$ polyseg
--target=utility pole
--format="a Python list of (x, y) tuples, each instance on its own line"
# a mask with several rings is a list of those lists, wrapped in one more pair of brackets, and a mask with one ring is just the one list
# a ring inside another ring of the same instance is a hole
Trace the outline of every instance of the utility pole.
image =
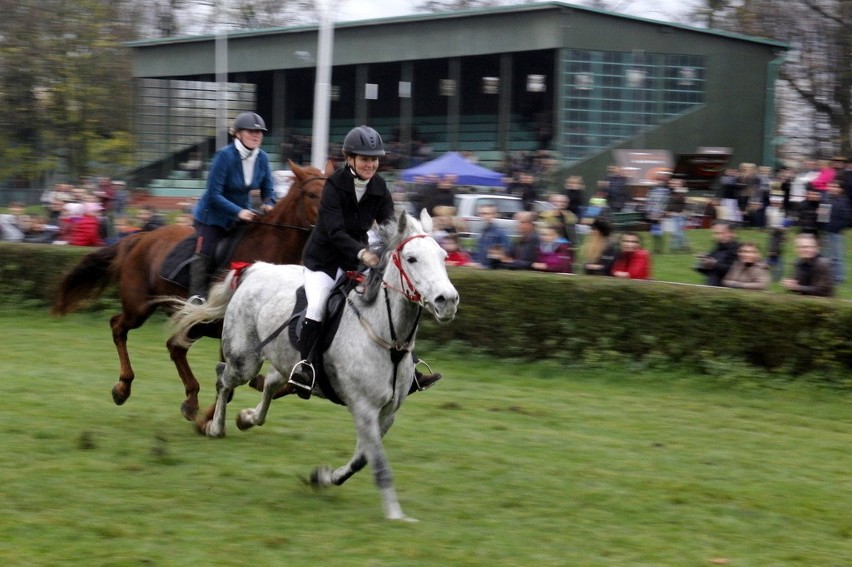
[(324, 170), (327, 159), (327, 154), (329, 142), (331, 80), (331, 73), (333, 46), (333, 23), (332, 13), (338, 3), (334, 0), (322, 0), (317, 2), (317, 11), (319, 19), (316, 78), (315, 85), (312, 136), (312, 157), (311, 164), (319, 169)]
[(216, 0), (217, 22), (217, 30), (215, 38), (215, 70), (217, 94), (215, 123), (216, 141), (215, 151), (228, 144), (227, 130), (228, 132), (227, 99), (228, 56), (227, 35), (227, 0)]

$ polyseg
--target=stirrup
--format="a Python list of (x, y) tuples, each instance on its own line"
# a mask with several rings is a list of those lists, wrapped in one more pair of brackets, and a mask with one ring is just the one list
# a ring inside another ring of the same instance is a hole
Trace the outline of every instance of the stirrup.
[(413, 386), (416, 391), (424, 391), (432, 387), (442, 376), (438, 373), (438, 378), (425, 386), (421, 385), (421, 384), (417, 376), (417, 372), (416, 370), (419, 365), (424, 365), (429, 372), (421, 375), (426, 376), (431, 376), (435, 375), (430, 366), (426, 361), (422, 360), (418, 360), (414, 367), (415, 369), (413, 381)]
[(187, 299), (186, 303), (190, 305), (197, 306), (202, 306), (206, 304), (206, 299), (200, 295), (193, 295)]
[[(309, 399), (314, 387), (316, 379), (316, 372), (312, 363), (309, 360), (305, 359), (298, 362), (294, 365), (288, 378), (287, 384), (291, 384), (296, 388), (296, 393), (300, 398)], [(300, 382), (297, 378), (308, 377), (309, 383)], [(303, 365), (309, 369), (310, 375), (302, 369)]]

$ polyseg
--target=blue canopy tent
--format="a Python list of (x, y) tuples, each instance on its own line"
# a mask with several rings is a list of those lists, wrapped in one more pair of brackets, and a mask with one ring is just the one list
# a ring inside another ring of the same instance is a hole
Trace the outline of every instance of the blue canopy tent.
[(457, 185), (466, 185), (500, 187), (504, 186), (502, 174), (493, 171), (468, 161), (460, 154), (456, 152), (448, 152), (437, 158), (420, 165), (402, 171), (401, 176), (402, 181), (412, 182), (418, 177), (423, 177), (431, 175), (436, 175), (440, 177), (444, 175), (455, 175), (457, 179)]

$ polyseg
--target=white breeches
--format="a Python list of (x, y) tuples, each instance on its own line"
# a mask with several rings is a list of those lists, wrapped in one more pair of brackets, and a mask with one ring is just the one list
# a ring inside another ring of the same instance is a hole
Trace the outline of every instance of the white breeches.
[(304, 273), (305, 289), (307, 301), (306, 314), (306, 318), (319, 322), (324, 319), (327, 300), (336, 282), (346, 275), (342, 269), (338, 269), (335, 280), (323, 272), (319, 271), (314, 271), (304, 268)]

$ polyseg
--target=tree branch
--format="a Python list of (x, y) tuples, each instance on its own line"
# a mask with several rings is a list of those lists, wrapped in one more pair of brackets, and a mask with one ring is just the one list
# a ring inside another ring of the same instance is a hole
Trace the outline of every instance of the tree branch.
[(831, 116), (834, 114), (834, 109), (828, 104), (818, 99), (812, 91), (803, 89), (793, 77), (792, 77), (782, 68), (779, 73), (780, 78), (788, 83), (792, 89), (810, 105), (816, 110)]
[(803, 0), (803, 2), (807, 7), (821, 16), (834, 22), (839, 25), (847, 25), (840, 16), (833, 15), (824, 10), (823, 7), (816, 3), (812, 0)]

